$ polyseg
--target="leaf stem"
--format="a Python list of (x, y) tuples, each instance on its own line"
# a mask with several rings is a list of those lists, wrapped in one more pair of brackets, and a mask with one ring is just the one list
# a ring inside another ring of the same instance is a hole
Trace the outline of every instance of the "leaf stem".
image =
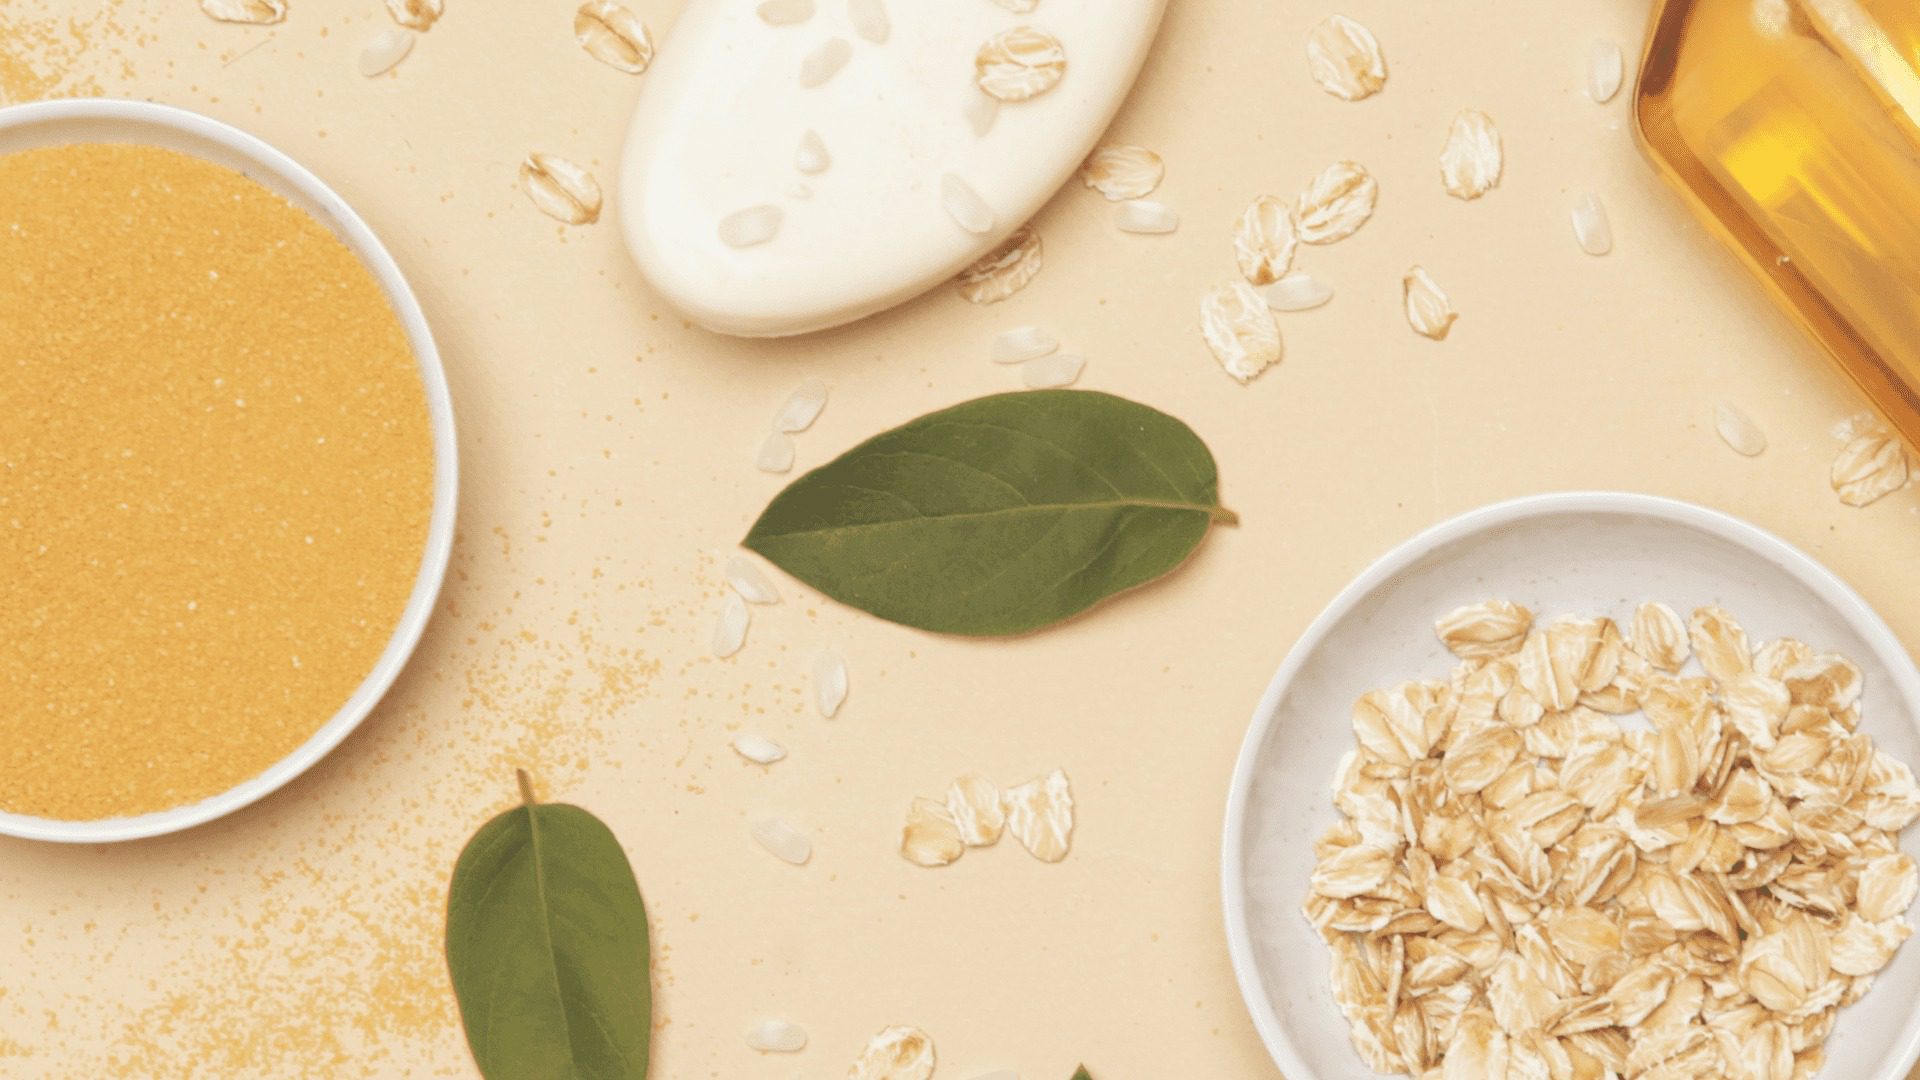
[(524, 806), (531, 807), (537, 804), (532, 787), (530, 776), (525, 769), (517, 768), (515, 770), (517, 780), (522, 796)]
[(1229, 526), (1237, 526), (1240, 522), (1239, 515), (1234, 511), (1224, 506), (1217, 505), (1210, 508), (1209, 513), (1210, 519), (1217, 524)]

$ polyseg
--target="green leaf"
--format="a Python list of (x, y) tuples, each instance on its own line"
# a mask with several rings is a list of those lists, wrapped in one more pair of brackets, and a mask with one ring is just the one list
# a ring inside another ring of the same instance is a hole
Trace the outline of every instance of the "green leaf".
[(1093, 1080), (1083, 1063), (1077, 1070), (1071, 1080)]
[(743, 543), (827, 596), (894, 622), (938, 632), (971, 635), (1016, 634), (1053, 624), (1174, 569), (1195, 549), (1212, 523), (1237, 520), (1219, 504), (1215, 463), (1204, 443), (1184, 423), (1148, 407), (1096, 391), (1048, 390), (995, 395), (941, 410), (875, 437), (795, 481), (771, 501)]
[(470, 1048), (483, 1076), (491, 1080), (642, 1080), (647, 1072), (651, 1031), (648, 921), (629, 862), (609, 829), (586, 810), (566, 804), (536, 804), (525, 772), (519, 773), (524, 805), (500, 814), (480, 829), (459, 856), (450, 888), (446, 945), (449, 968)]

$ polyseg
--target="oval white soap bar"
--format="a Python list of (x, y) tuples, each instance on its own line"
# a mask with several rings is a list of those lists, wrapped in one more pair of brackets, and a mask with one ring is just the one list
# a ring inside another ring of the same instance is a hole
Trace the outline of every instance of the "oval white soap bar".
[(779, 336), (832, 327), (890, 307), (950, 278), (1021, 225), (1068, 180), (1105, 130), (1145, 59), (1167, 0), (905, 0), (692, 0), (649, 70), (629, 134), (620, 178), (620, 210), (627, 241), (642, 272), (667, 301), (704, 327), (744, 336)]

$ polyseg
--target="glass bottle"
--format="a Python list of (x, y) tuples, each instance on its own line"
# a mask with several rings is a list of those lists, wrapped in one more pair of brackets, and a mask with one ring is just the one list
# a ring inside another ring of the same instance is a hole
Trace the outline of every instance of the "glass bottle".
[(1645, 151), (1700, 215), (1742, 258), (1795, 320), (1807, 328), (1909, 441), (1920, 445), (1920, 70), (1920, 3), (1915, 0), (1658, 0), (1636, 91), (1635, 124)]

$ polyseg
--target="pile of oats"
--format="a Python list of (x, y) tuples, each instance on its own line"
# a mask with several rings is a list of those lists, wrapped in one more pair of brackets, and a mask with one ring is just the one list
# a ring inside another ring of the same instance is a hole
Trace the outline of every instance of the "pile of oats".
[(1754, 646), (1728, 612), (1707, 606), (1685, 621), (1666, 604), (1644, 603), (1627, 629), (1605, 618), (1560, 618), (1540, 630), (1524, 607), (1496, 600), (1460, 609), (1440, 620), (1436, 632), (1462, 662), (1447, 680), (1413, 682), (1363, 695), (1352, 714), (1358, 746), (1344, 758), (1332, 788), (1343, 817), (1320, 841), (1304, 913), (1331, 948), (1334, 997), (1351, 1024), (1352, 1042), (1370, 1069), (1431, 1079), (1747, 1077), (1786, 1080), (1814, 1075), (1839, 1009), (1860, 999), (1912, 929), (1902, 916), (1920, 888), (1914, 860), (1897, 850), (1896, 833), (1920, 815), (1915, 775), (1860, 732), (1862, 673), (1853, 662), (1786, 638)]

